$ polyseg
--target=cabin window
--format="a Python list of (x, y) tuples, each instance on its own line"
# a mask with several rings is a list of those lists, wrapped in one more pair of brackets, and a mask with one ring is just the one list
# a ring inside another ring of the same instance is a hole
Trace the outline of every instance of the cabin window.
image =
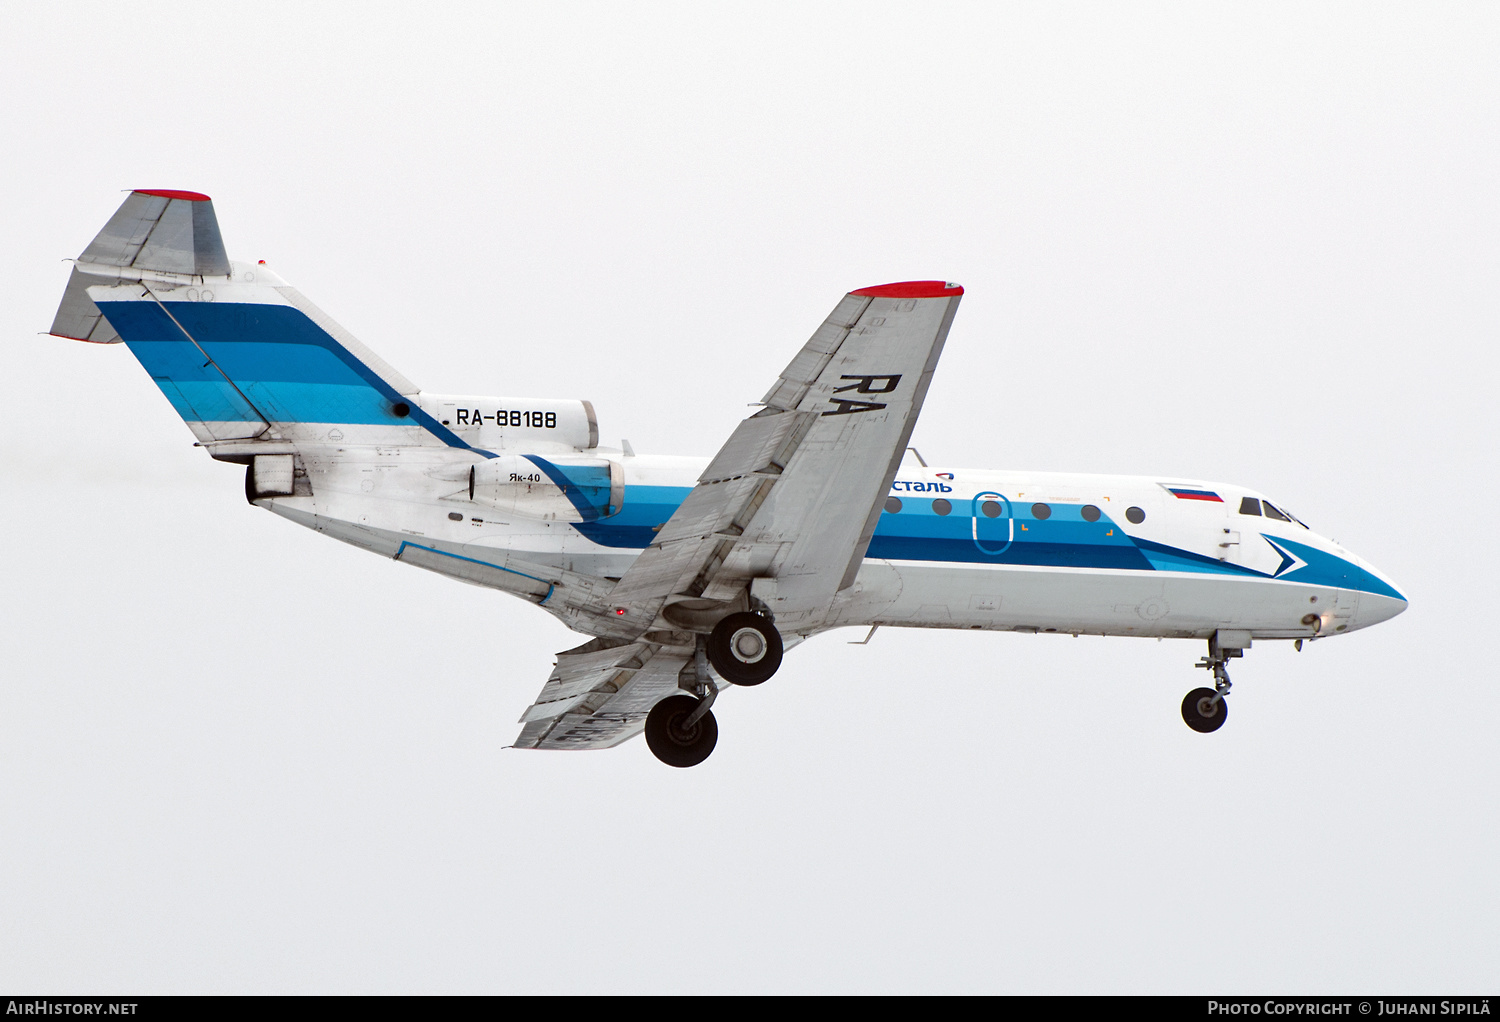
[(1083, 519), (1088, 522), (1096, 522), (1100, 519), (1101, 515), (1100, 509), (1096, 506), (1089, 504), (1082, 507), (1080, 512)]
[(1243, 497), (1240, 506), (1239, 513), (1243, 515), (1257, 516), (1261, 515), (1260, 503), (1257, 498), (1249, 497)]
[(951, 513), (952, 507), (951, 502), (943, 498), (938, 498), (932, 501), (932, 508), (935, 513), (940, 516), (945, 516)]
[(1140, 524), (1144, 521), (1146, 516), (1143, 509), (1136, 506), (1132, 506), (1126, 510), (1126, 517), (1129, 522), (1133, 524)]
[(450, 512), (447, 516), (449, 520), (462, 522), (463, 518), (463, 514), (455, 512)]
[(993, 518), (999, 517), (1002, 512), (1002, 508), (1000, 504), (993, 500), (986, 500), (981, 505), (981, 511), (986, 517)]
[(1262, 502), (1265, 516), (1277, 520), (1290, 523), (1291, 519), (1277, 508), (1270, 502), (1270, 501), (1266, 500)]
[(886, 512), (893, 514), (899, 513), (901, 511), (903, 504), (899, 497), (891, 496), (887, 498), (884, 508)]
[(1038, 520), (1045, 520), (1051, 517), (1051, 509), (1048, 504), (1039, 502), (1032, 505), (1032, 513), (1034, 518)]

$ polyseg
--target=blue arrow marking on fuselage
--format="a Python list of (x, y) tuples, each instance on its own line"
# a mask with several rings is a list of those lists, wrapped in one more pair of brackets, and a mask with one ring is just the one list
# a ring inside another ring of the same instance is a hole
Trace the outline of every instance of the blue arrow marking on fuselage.
[(1306, 562), (1290, 552), (1269, 537), (1262, 534), (1262, 538), (1282, 557), (1281, 563), (1271, 574), (1271, 578), (1278, 578), (1285, 572), (1294, 568), (1306, 566)]

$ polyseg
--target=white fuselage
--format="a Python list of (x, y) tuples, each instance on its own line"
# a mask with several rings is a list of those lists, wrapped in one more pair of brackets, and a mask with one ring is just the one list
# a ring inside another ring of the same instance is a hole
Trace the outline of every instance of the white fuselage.
[[(789, 638), (836, 627), (880, 625), (1198, 638), (1226, 629), (1247, 631), (1253, 638), (1308, 639), (1345, 633), (1387, 619), (1405, 609), (1406, 601), (1389, 580), (1336, 543), (1289, 519), (1257, 493), (1233, 485), (1141, 477), (911, 467), (899, 471), (857, 580), (824, 609), (777, 620)], [(536, 501), (475, 502), (468, 484), (472, 455), (430, 447), (346, 447), (302, 445), (309, 494), (259, 501), (288, 518), (351, 543), (470, 581), (516, 592), (542, 604), (573, 627), (591, 634), (611, 634), (606, 586), (623, 574), (692, 488), (707, 459), (635, 456), (600, 447), (586, 454), (615, 475), (617, 508), (593, 522), (571, 522), (556, 513), (556, 488), (535, 485)], [(568, 453), (544, 452), (546, 457), (566, 465)]]

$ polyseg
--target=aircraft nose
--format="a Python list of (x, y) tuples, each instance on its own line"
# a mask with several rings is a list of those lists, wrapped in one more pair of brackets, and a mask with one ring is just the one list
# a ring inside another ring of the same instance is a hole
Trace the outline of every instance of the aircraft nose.
[(1404, 612), (1408, 606), (1408, 599), (1389, 577), (1367, 562), (1362, 562), (1361, 566), (1375, 584), (1367, 587), (1360, 594), (1351, 629), (1364, 628), (1390, 619)]
[(1390, 596), (1365, 592), (1361, 594), (1351, 630), (1363, 628), (1386, 621), (1405, 611), (1408, 606), (1408, 602), (1403, 595)]

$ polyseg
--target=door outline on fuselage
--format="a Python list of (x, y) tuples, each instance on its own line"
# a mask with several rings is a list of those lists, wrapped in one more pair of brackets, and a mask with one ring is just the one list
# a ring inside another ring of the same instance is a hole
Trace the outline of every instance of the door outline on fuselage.
[[(971, 503), (971, 533), (975, 544), (982, 554), (993, 557), (1002, 555), (1014, 541), (1015, 521), (1011, 502), (1004, 495), (991, 491), (985, 491), (975, 495)], [(980, 536), (979, 524), (981, 517), (988, 521), (1004, 520), (1007, 524), (1005, 542), (997, 549), (989, 549)], [(992, 518), (983, 514), (982, 505), (986, 500), (996, 500), (1002, 508), (1000, 516)]]

